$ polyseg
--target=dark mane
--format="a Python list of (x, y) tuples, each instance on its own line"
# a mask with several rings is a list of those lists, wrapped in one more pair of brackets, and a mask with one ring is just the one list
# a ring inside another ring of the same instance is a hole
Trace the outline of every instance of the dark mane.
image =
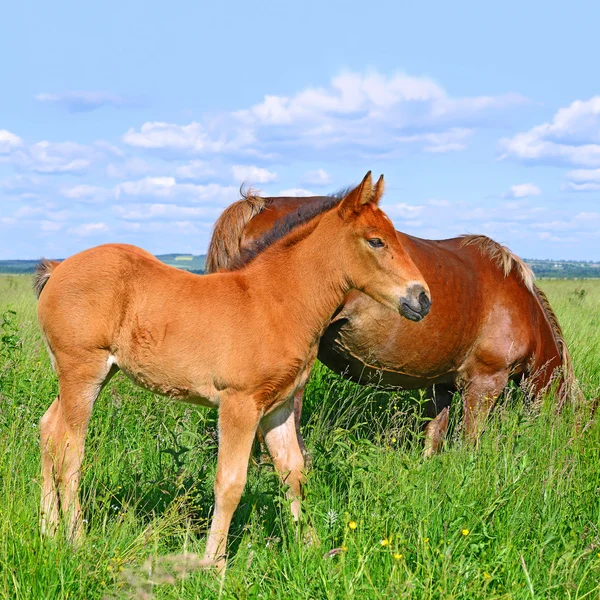
[[(262, 237), (255, 241), (249, 249), (243, 250), (237, 260), (230, 266), (230, 270), (236, 270), (241, 268), (249, 263), (258, 255), (278, 241), (285, 237), (300, 226), (308, 223), (320, 215), (339, 204), (346, 194), (345, 189), (328, 196), (323, 196), (321, 202), (302, 205), (297, 209), (287, 214), (276, 221), (271, 229), (266, 232)], [(301, 240), (304, 236), (302, 236), (298, 239), (290, 240), (290, 244)]]

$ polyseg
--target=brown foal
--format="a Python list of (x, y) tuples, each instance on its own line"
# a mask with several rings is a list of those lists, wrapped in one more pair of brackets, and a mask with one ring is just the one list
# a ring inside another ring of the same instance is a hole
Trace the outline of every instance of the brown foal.
[(219, 409), (219, 440), (214, 513), (205, 553), (205, 564), (223, 567), (229, 524), (244, 489), (251, 446), (259, 427), (282, 480), (288, 485), (294, 519), (299, 519), (304, 460), (295, 433), (293, 394), (304, 385), (317, 354), (319, 340), (348, 291), (357, 288), (381, 304), (416, 321), (429, 312), (430, 294), (424, 279), (400, 243), (390, 220), (377, 206), (384, 189), (382, 177), (373, 190), (370, 172), (360, 185), (336, 203), (276, 231), (263, 246), (259, 255), (235, 272), (198, 276), (164, 265), (147, 252), (129, 245), (106, 245), (87, 250), (58, 263), (42, 261), (34, 284), (39, 297), (38, 318), (59, 382), (59, 394), (41, 420), (42, 486), (42, 528), (45, 533), (55, 533), (61, 511), (74, 538), (83, 533), (78, 491), (85, 436), (94, 403), (104, 385), (120, 369), (137, 384), (168, 397)]

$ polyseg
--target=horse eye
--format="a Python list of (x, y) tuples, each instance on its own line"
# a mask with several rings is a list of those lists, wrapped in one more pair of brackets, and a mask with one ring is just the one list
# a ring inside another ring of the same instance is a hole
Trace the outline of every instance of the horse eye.
[(379, 238), (369, 238), (368, 241), (369, 245), (374, 248), (380, 248), (384, 246), (385, 245), (383, 241)]

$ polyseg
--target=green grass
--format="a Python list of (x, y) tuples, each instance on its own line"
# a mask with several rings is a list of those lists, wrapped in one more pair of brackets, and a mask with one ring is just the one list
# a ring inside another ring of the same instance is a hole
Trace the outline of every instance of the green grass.
[[(138, 389), (119, 374), (97, 401), (88, 436), (81, 494), (89, 533), (75, 550), (60, 535), (54, 540), (41, 539), (38, 527), (39, 495), (39, 420), (57, 392), (57, 383), (38, 332), (29, 277), (2, 276), (0, 284), (0, 598), (219, 598), (464, 598), (600, 598), (600, 419), (569, 409), (555, 417), (550, 398), (538, 412), (523, 403), (516, 389), (495, 411), (477, 452), (461, 444), (455, 432), (442, 455), (423, 461), (414, 407), (418, 394), (392, 394), (359, 388), (334, 376), (321, 366), (309, 382), (304, 429), (315, 464), (306, 484), (305, 513), (317, 532), (321, 545), (308, 545), (290, 520), (286, 500), (270, 467), (251, 465), (248, 485), (233, 522), (228, 569), (223, 579), (210, 572), (185, 569), (183, 553), (202, 553), (212, 502), (212, 485), (216, 460), (216, 413), (173, 403)], [(596, 398), (600, 380), (600, 281), (542, 281), (562, 323), (586, 397)], [(460, 407), (454, 406), (452, 419), (455, 426), (460, 418)], [(334, 548), (344, 548), (331, 558), (322, 556)]]

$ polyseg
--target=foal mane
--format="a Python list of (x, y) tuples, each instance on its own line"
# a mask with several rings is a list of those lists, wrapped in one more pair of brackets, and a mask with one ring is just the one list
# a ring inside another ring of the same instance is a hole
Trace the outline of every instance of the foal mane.
[[(345, 196), (347, 192), (343, 191), (332, 195), (323, 197), (323, 201), (317, 204), (300, 205), (297, 209), (279, 218), (265, 234), (253, 243), (251, 247), (240, 251), (238, 246), (238, 256), (232, 260), (229, 266), (229, 270), (237, 270), (247, 265), (268, 248), (289, 235), (288, 245), (292, 245), (304, 239), (312, 230), (303, 226), (311, 223), (315, 218), (337, 206)], [(263, 199), (266, 206), (272, 198)], [(290, 235), (293, 231), (297, 235)]]
[(505, 276), (509, 275), (514, 268), (517, 272), (529, 291), (535, 294), (535, 275), (529, 266), (520, 258), (514, 254), (506, 247), (486, 236), (482, 235), (462, 235), (461, 247), (474, 246), (478, 247), (483, 255), (486, 256), (496, 263), (503, 271)]

